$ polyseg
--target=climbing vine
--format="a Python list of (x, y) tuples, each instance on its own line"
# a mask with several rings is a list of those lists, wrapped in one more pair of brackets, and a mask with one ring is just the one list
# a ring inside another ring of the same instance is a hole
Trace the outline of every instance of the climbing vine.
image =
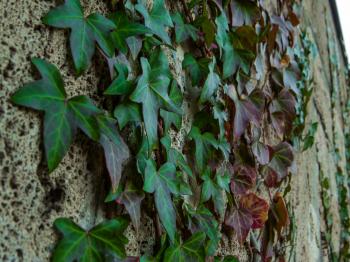
[[(292, 139), (302, 135), (306, 106), (310, 90), (303, 89), (298, 82), (302, 73), (306, 75), (300, 53), (296, 55), (293, 50), (299, 38), (298, 19), (293, 10), (292, 1), (277, 1), (276, 12), (268, 12), (261, 0), (211, 0), (173, 1), (167, 7), (163, 0), (155, 0), (149, 6), (142, 1), (112, 1), (110, 5), (112, 12), (106, 17), (100, 14), (85, 14), (79, 0), (67, 0), (63, 4), (51, 10), (42, 20), (48, 26), (70, 29), (69, 44), (77, 76), (84, 73), (89, 67), (96, 51), (100, 52), (106, 60), (112, 81), (104, 90), (105, 99), (115, 108), (98, 108), (88, 96), (67, 97), (63, 80), (57, 68), (43, 59), (34, 58), (32, 62), (41, 74), (41, 79), (23, 86), (11, 97), (14, 103), (44, 112), (44, 144), (48, 171), (53, 172), (67, 152), (78, 129), (103, 147), (111, 189), (105, 200), (119, 207), (110, 219), (86, 231), (67, 218), (58, 218), (54, 225), (63, 235), (53, 254), (53, 261), (117, 261), (126, 259), (125, 246), (128, 242), (123, 233), (130, 219), (136, 231), (140, 229), (142, 211), (153, 218), (156, 237), (154, 253), (140, 258), (127, 258), (128, 260), (155, 261), (203, 261), (207, 258), (217, 261), (237, 261), (234, 257), (216, 257), (222, 235), (233, 236), (241, 243), (250, 243), (253, 256), (260, 255), (264, 262), (282, 256), (274, 247), (289, 223), (289, 216), (281, 191), (290, 174), (293, 161)], [(180, 47), (184, 52), (180, 78), (169, 64)], [(183, 130), (184, 116), (189, 113), (189, 106), (193, 117), (189, 130)], [(186, 132), (184, 143), (175, 146), (176, 132)], [(268, 144), (267, 130), (278, 139), (278, 143)], [(313, 139), (307, 143), (306, 150), (312, 143)], [(299, 52), (305, 49), (299, 44)], [(125, 210), (129, 217), (123, 216)]]

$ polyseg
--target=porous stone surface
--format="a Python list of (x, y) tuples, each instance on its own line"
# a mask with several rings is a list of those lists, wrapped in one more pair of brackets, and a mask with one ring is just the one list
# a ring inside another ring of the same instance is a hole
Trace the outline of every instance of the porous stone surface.
[[(99, 94), (109, 80), (105, 72), (106, 66), (99, 55), (95, 56), (93, 64), (87, 72), (79, 77), (75, 76), (68, 46), (68, 31), (49, 28), (41, 23), (41, 19), (50, 9), (63, 1), (23, 0), (0, 0), (0, 253), (0, 261), (48, 261), (57, 237), (52, 226), (54, 220), (59, 217), (69, 217), (87, 229), (102, 220), (105, 215), (101, 207), (104, 197), (103, 180), (103, 172), (98, 165), (91, 165), (100, 155), (100, 148), (79, 133), (68, 153), (55, 171), (48, 175), (42, 150), (42, 114), (11, 104), (8, 98), (23, 84), (39, 78), (29, 60), (34, 57), (44, 58), (58, 67), (63, 76), (68, 95), (87, 94), (99, 103)], [(308, 123), (319, 122), (319, 127), (316, 135), (315, 144), (309, 151), (296, 154), (297, 172), (292, 179), (292, 191), (289, 195), (288, 200), (296, 227), (295, 238), (290, 251), (295, 261), (314, 261), (327, 260), (327, 250), (323, 249), (323, 239), (326, 232), (325, 215), (321, 199), (322, 189), (320, 185), (321, 174), (328, 177), (330, 182), (331, 206), (330, 211), (334, 220), (330, 238), (335, 251), (339, 249), (339, 239), (340, 229), (337, 188), (335, 174), (339, 169), (346, 174), (345, 141), (344, 136), (349, 127), (347, 120), (343, 118), (349, 96), (349, 92), (344, 70), (345, 66), (340, 50), (328, 1), (324, 0), (320, 1), (302, 0), (303, 13), (301, 27), (309, 29), (309, 34), (318, 47), (318, 55), (313, 62), (314, 80), (315, 90), (309, 105)], [(137, 234), (131, 225), (126, 233), (130, 241), (127, 250), (129, 255), (151, 254), (154, 241), (154, 233), (152, 219), (142, 214), (142, 230)], [(235, 255), (242, 261), (249, 261), (248, 251), (233, 240), (224, 239), (218, 254)], [(184, 137), (191, 125), (191, 105), (185, 103), (184, 109), (186, 113), (180, 133), (172, 133), (174, 147), (180, 148), (183, 146)], [(174, 53), (167, 52), (173, 74), (183, 88), (185, 84), (181, 71), (182, 51), (179, 47)], [(105, 13), (107, 1), (85, 0), (82, 3), (87, 14), (96, 11)], [(276, 142), (270, 127), (266, 126), (265, 130), (272, 144)], [(265, 1), (273, 10), (277, 1)]]
[[(98, 189), (95, 185), (101, 184), (98, 170), (91, 171), (89, 164), (89, 156), (93, 158), (98, 151), (97, 146), (92, 143), (81, 134), (77, 136), (74, 143), (58, 168), (49, 175), (44, 165), (42, 147), (42, 114), (11, 104), (9, 98), (20, 86), (39, 77), (31, 63), (31, 58), (36, 57), (44, 58), (57, 66), (62, 74), (68, 95), (87, 94), (98, 102), (98, 89), (105, 81), (104, 67), (98, 58), (86, 74), (78, 78), (74, 74), (72, 62), (70, 58), (67, 38), (68, 30), (53, 30), (42, 24), (41, 19), (52, 7), (57, 5), (59, 1), (22, 0), (24, 1), (8, 0), (0, 2), (0, 157), (0, 261), (48, 261), (56, 239), (56, 235), (53, 230), (53, 221), (58, 217), (70, 217), (85, 227), (89, 227), (95, 223), (96, 213), (96, 207), (99, 201), (98, 197)], [(103, 1), (88, 1), (82, 1), (87, 12), (97, 11), (101, 12), (105, 11), (106, 7)]]

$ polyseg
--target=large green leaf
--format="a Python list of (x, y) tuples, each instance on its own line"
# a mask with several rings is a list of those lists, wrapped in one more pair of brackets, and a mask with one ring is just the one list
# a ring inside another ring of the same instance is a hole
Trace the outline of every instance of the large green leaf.
[(88, 68), (91, 62), (91, 59), (95, 51), (95, 42), (97, 42), (106, 55), (110, 57), (114, 54), (114, 49), (109, 34), (115, 27), (114, 23), (106, 18), (98, 14), (92, 14), (85, 18), (81, 5), (79, 0), (66, 0), (64, 4), (53, 9), (43, 18), (43, 23), (59, 28), (71, 28), (70, 41), (70, 46), (76, 70), (79, 75)]
[(118, 218), (107, 221), (104, 222), (87, 231), (83, 229), (68, 218), (59, 218), (55, 220), (55, 226), (64, 237), (58, 242), (52, 257), (52, 261), (57, 262), (72, 262), (77, 260), (86, 262), (105, 261), (108, 256), (114, 256), (122, 260), (126, 255), (124, 246), (129, 242), (123, 234), (128, 224), (127, 220), (123, 218)]
[(166, 7), (165, 8), (164, 0), (154, 0), (152, 10), (149, 12), (146, 8), (142, 3), (140, 0), (136, 6), (135, 4), (135, 9), (139, 12), (141, 13), (144, 18), (145, 22), (145, 25), (149, 28), (167, 44), (171, 45), (171, 41), (166, 30), (166, 27), (173, 27), (173, 25), (172, 20), (168, 11)]
[(155, 203), (160, 219), (163, 225), (171, 240), (174, 241), (175, 237), (176, 229), (176, 216), (174, 206), (171, 197), (171, 193), (178, 193), (174, 190), (176, 190), (175, 173), (175, 168), (174, 164), (168, 163), (164, 164), (157, 172), (155, 164), (153, 160), (147, 160), (147, 165), (144, 174), (145, 174), (144, 191), (151, 193), (154, 193)]
[(120, 12), (116, 12), (111, 16), (111, 20), (115, 23), (115, 30), (111, 33), (111, 37), (114, 45), (117, 49), (124, 53), (128, 52), (127, 51), (127, 43), (126, 41), (128, 37), (144, 34), (151, 33), (153, 32), (148, 28), (141, 24), (133, 22), (129, 20), (125, 13)]
[(155, 147), (158, 137), (157, 125), (158, 121), (158, 112), (160, 107), (165, 107), (174, 112), (181, 114), (181, 111), (170, 98), (168, 94), (168, 88), (170, 81), (170, 79), (167, 73), (168, 69), (166, 58), (164, 55), (157, 56), (151, 60), (152, 67), (146, 58), (141, 58), (141, 64), (143, 73), (139, 79), (136, 88), (130, 97), (133, 102), (142, 103), (142, 113), (144, 122), (150, 151)]
[(44, 142), (46, 157), (48, 163), (48, 167), (50, 172), (54, 170), (67, 152), (78, 127), (82, 130), (92, 139), (97, 141), (99, 138), (99, 131), (96, 120), (94, 116), (101, 112), (92, 102), (87, 96), (77, 96), (70, 99), (67, 99), (64, 89), (63, 81), (57, 68), (41, 59), (33, 59), (32, 61), (42, 75), (42, 79), (25, 85), (12, 96), (12, 101), (16, 104), (36, 109), (45, 111), (44, 126)]
[(165, 252), (164, 261), (167, 262), (177, 261), (178, 262), (194, 262), (205, 261), (205, 252), (203, 247), (206, 236), (204, 232), (199, 232), (194, 234), (187, 240), (183, 243), (179, 242), (175, 243), (168, 248)]

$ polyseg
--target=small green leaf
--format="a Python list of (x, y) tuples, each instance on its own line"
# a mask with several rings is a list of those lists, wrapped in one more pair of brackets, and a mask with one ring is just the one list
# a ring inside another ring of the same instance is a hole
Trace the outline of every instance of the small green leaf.
[(195, 42), (198, 38), (197, 35), (198, 30), (193, 26), (189, 24), (185, 24), (179, 12), (176, 12), (176, 13), (172, 15), (172, 19), (175, 24), (175, 28), (176, 40), (177, 43), (180, 43), (186, 40), (191, 37)]
[(201, 232), (200, 232), (193, 234), (190, 238), (183, 243), (175, 243), (168, 248), (165, 252), (164, 261), (167, 262), (177, 261), (181, 262), (190, 261), (200, 261), (204, 262), (205, 260), (205, 252), (203, 248), (205, 239), (206, 237), (205, 233)]
[(132, 37), (128, 37), (126, 40), (128, 46), (133, 59), (134, 60), (136, 60), (142, 48), (142, 44), (143, 40), (139, 37), (133, 36)]
[(116, 12), (111, 16), (111, 20), (115, 23), (115, 28), (111, 34), (111, 38), (115, 47), (119, 50), (125, 54), (126, 52), (127, 54), (127, 40), (128, 38), (133, 36), (152, 33), (152, 31), (143, 25), (138, 23), (132, 22), (129, 20), (125, 13), (120, 12)]
[(124, 95), (130, 93), (132, 88), (132, 82), (127, 80), (128, 74), (128, 70), (126, 66), (122, 64), (116, 63), (115, 68), (118, 73), (118, 75), (104, 93), (106, 95)]
[(139, 104), (132, 102), (126, 102), (120, 104), (116, 107), (114, 111), (114, 115), (117, 119), (119, 124), (120, 129), (123, 129), (128, 122), (141, 122), (142, 118), (141, 111), (141, 107)]
[(95, 51), (95, 42), (97, 42), (106, 55), (110, 57), (113, 55), (114, 51), (109, 34), (115, 27), (114, 23), (106, 18), (98, 14), (92, 14), (85, 18), (81, 5), (79, 0), (66, 0), (64, 4), (53, 9), (42, 19), (45, 24), (59, 28), (71, 28), (70, 41), (70, 45), (76, 70), (78, 75), (87, 69), (91, 63), (91, 59)]
[(206, 101), (211, 101), (213, 95), (219, 86), (220, 84), (220, 77), (214, 71), (216, 63), (216, 61), (214, 57), (213, 60), (209, 65), (209, 73), (201, 93), (199, 101), (200, 103), (204, 103)]
[(171, 143), (170, 138), (168, 135), (164, 137), (161, 140), (162, 145), (164, 146), (167, 154), (167, 161), (176, 165), (176, 167), (178, 167), (189, 176), (193, 177), (193, 175), (192, 171), (184, 157), (184, 155), (175, 149), (173, 148), (171, 148)]
[(184, 58), (182, 66), (187, 70), (188, 70), (191, 77), (192, 83), (194, 86), (198, 85), (201, 80), (208, 74), (209, 70), (208, 71), (208, 66), (210, 62), (210, 59), (206, 58), (201, 58), (197, 60), (197, 59), (193, 57), (191, 53), (186, 53), (184, 57)]
[(201, 197), (201, 201), (205, 202), (212, 198), (212, 199), (214, 203), (215, 209), (220, 216), (222, 217), (224, 216), (225, 206), (225, 202), (223, 197), (223, 193), (221, 189), (210, 177), (210, 171), (206, 170), (206, 172), (202, 176), (201, 178), (205, 181), (202, 185)]
[(106, 221), (96, 226), (90, 230), (86, 231), (67, 218), (57, 218), (54, 223), (55, 226), (63, 236), (63, 237), (58, 243), (53, 254), (52, 260), (55, 262), (72, 262), (77, 260), (82, 261), (105, 261), (108, 254), (115, 255), (117, 258), (122, 259), (126, 257), (125, 246), (128, 242), (127, 238), (123, 234), (128, 224), (128, 222), (123, 218), (118, 218)]
[(137, 232), (138, 232), (141, 224), (140, 219), (141, 221), (141, 203), (145, 196), (143, 192), (140, 192), (134, 187), (129, 183), (126, 188), (124, 192), (121, 195), (119, 199), (120, 201), (125, 207)]
[(141, 13), (144, 18), (145, 22), (145, 25), (149, 28), (167, 44), (171, 45), (171, 41), (167, 33), (166, 28), (167, 27), (173, 27), (173, 24), (169, 13), (166, 7), (165, 8), (164, 0), (154, 0), (153, 2), (153, 6), (151, 12), (148, 11), (144, 5), (140, 2), (136, 5), (135, 4), (135, 9), (140, 13)]
[(190, 133), (188, 134), (189, 138), (195, 140), (195, 156), (197, 168), (201, 171), (204, 169), (204, 165), (206, 164), (207, 160), (211, 158), (213, 154), (213, 150), (221, 150), (226, 159), (230, 150), (229, 145), (224, 139), (220, 140), (216, 140), (213, 134), (208, 132), (202, 133), (198, 127), (192, 126)]

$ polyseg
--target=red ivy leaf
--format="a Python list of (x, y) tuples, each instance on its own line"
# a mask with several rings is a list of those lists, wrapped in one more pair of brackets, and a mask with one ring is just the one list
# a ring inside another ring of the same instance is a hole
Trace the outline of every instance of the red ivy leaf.
[(235, 234), (239, 242), (242, 243), (244, 242), (246, 238), (253, 223), (253, 219), (252, 216), (248, 210), (243, 208), (238, 208), (240, 209), (236, 209), (226, 217), (225, 222), (225, 224), (233, 228), (235, 232)]
[(124, 191), (119, 199), (119, 202), (123, 204), (125, 207), (137, 232), (138, 232), (140, 227), (141, 221), (140, 223), (141, 217), (141, 203), (145, 196), (143, 192), (138, 191), (133, 188), (129, 187)]
[(264, 177), (264, 182), (266, 186), (271, 188), (273, 187), (277, 187), (279, 183), (279, 180), (278, 175), (273, 169), (268, 166), (264, 166), (262, 170), (262, 173)]
[(248, 166), (240, 165), (239, 165), (234, 168), (234, 173), (231, 182), (231, 191), (235, 194), (244, 194), (250, 189), (254, 187), (256, 180), (256, 170), (253, 168)]
[(265, 165), (269, 163), (271, 159), (271, 151), (270, 147), (260, 142), (254, 142), (252, 146), (252, 151), (257, 160), (261, 165)]
[(260, 90), (256, 89), (245, 99), (240, 99), (234, 86), (230, 85), (231, 86), (227, 86), (225, 91), (230, 97), (233, 101), (235, 105), (234, 129), (234, 136), (239, 137), (243, 134), (249, 122), (253, 122), (257, 125), (259, 125), (261, 120), (265, 102), (265, 98), (263, 93)]
[(227, 213), (225, 220), (226, 225), (233, 228), (235, 232), (236, 236), (240, 243), (244, 242), (248, 234), (250, 229), (262, 228), (268, 217), (269, 205), (264, 199), (260, 198), (253, 193), (249, 193), (241, 197), (239, 204), (239, 207), (234, 209)]
[(273, 147), (272, 146), (273, 154), (272, 158), (268, 166), (264, 166), (263, 172), (265, 179), (265, 184), (269, 187), (276, 187), (288, 174), (288, 168), (291, 166), (294, 159), (293, 151), (291, 145), (286, 142), (283, 142)]
[(292, 128), (292, 124), (295, 117), (295, 107), (296, 101), (294, 96), (287, 88), (283, 88), (279, 93), (277, 98), (274, 99), (270, 105), (269, 109), (273, 127), (280, 136), (287, 135), (291, 132)]
[(269, 204), (263, 199), (257, 196), (253, 193), (250, 193), (243, 196), (240, 201), (240, 204), (243, 208), (248, 210), (252, 216), (253, 221), (252, 226), (253, 229), (262, 228), (267, 220), (268, 218)]

